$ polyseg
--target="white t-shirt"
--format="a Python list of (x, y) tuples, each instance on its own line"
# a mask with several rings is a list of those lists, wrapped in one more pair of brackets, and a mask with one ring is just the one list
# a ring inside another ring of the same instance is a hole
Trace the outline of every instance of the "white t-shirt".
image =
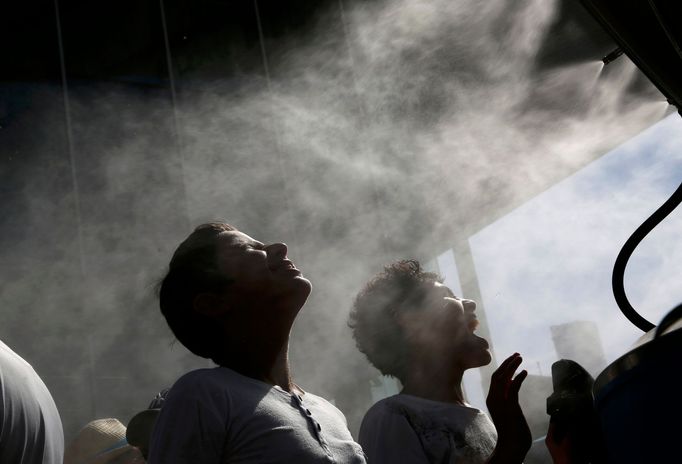
[(62, 423), (54, 401), (47, 388), (31, 366), (0, 340), (0, 463), (15, 464), (61, 464), (63, 459), (64, 441)]
[(288, 392), (281, 388), (239, 374), (227, 368), (217, 368), (195, 370), (181, 377), (170, 390), (153, 431), (148, 462), (154, 464), (294, 463), (301, 464), (333, 463), (364, 464), (365, 460), (361, 447), (354, 441), (347, 427), (345, 418), (339, 410), (322, 398), (309, 393), (300, 396)]
[(373, 405), (364, 417), (360, 431), (359, 441), (363, 448), (368, 460), (372, 464), (481, 464), (486, 462), (493, 452), (497, 439), (495, 427), (487, 415), (476, 408), (434, 401), (406, 394), (398, 394), (380, 401)]

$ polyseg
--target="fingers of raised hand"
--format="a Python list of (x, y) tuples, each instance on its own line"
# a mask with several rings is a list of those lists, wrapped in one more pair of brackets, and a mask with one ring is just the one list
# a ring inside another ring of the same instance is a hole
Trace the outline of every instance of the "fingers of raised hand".
[(526, 377), (528, 373), (521, 373), (512, 380), (514, 374), (522, 362), (521, 357), (517, 352), (503, 361), (496, 371), (492, 375), (489, 393), (486, 401), (489, 407), (495, 407), (495, 403), (504, 402), (508, 399), (513, 399), (518, 400), (518, 392), (522, 383)]
[(492, 377), (494, 378), (498, 377), (502, 377), (507, 370), (510, 364), (514, 362), (520, 356), (518, 353), (514, 353), (514, 354), (505, 359), (496, 370), (493, 374)]
[(514, 374), (522, 362), (523, 360), (520, 355), (516, 354), (511, 361), (505, 368), (504, 378), (510, 382)]
[(509, 390), (509, 398), (515, 401), (518, 401), (518, 394), (520, 389), (523, 382), (526, 378), (528, 374), (527, 370), (522, 370), (512, 381)]
[(491, 379), (492, 383), (501, 386), (506, 390), (516, 370), (520, 366), (522, 359), (518, 353), (515, 354), (507, 358), (498, 368), (493, 374)]

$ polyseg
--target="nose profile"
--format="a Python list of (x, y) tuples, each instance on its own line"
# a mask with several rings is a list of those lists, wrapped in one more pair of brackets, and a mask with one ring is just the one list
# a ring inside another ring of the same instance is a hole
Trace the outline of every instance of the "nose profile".
[(286, 244), (282, 243), (273, 243), (275, 244), (270, 244), (265, 247), (266, 252), (276, 258), (282, 259), (286, 258), (288, 250)]
[(466, 299), (463, 299), (462, 301), (463, 307), (464, 305), (465, 310), (469, 311), (474, 312), (476, 308), (476, 304), (475, 301)]

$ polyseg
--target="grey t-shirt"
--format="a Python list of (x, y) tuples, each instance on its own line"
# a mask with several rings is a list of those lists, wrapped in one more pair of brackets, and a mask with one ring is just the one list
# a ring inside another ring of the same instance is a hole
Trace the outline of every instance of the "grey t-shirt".
[(351, 437), (343, 414), (331, 404), (322, 398), (309, 393), (299, 396), (288, 392), (281, 388), (239, 374), (227, 368), (217, 368), (195, 370), (181, 377), (170, 390), (153, 431), (148, 463), (155, 464), (295, 463), (300, 464), (334, 463), (363, 464), (365, 460), (361, 447)]
[(359, 440), (371, 464), (481, 464), (486, 462), (493, 452), (497, 439), (497, 434), (494, 426), (486, 414), (475, 408), (430, 400), (410, 395), (398, 394), (380, 401), (370, 408), (364, 418), (361, 426)]
[(0, 463), (15, 464), (61, 464), (63, 459), (64, 441), (62, 423), (54, 401), (47, 388), (31, 365), (0, 341)]

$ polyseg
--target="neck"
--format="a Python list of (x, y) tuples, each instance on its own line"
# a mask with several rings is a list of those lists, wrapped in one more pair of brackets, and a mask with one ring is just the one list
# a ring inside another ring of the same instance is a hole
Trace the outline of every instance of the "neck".
[(293, 384), (290, 373), (289, 360), (288, 355), (289, 341), (288, 336), (279, 343), (259, 343), (255, 344), (249, 343), (229, 350), (229, 354), (224, 355), (218, 364), (223, 367), (227, 367), (241, 374), (270, 384), (279, 386), (287, 391), (291, 391)]
[(294, 385), (291, 378), (288, 355), (288, 338), (281, 348), (270, 367), (269, 371), (262, 380), (273, 385), (277, 385), (286, 390), (287, 391), (291, 391)]
[(464, 369), (446, 362), (430, 358), (428, 359), (417, 359), (413, 360), (409, 363), (408, 373), (404, 381), (402, 393), (408, 394), (435, 401), (458, 404), (464, 404), (464, 397), (462, 387), (462, 380)]
[(291, 377), (289, 363), (289, 341), (291, 329), (300, 306), (285, 302), (279, 301), (275, 307), (272, 302), (265, 302), (245, 308), (241, 308), (236, 314), (241, 317), (225, 321), (225, 342), (223, 354), (218, 364), (236, 371), (243, 375), (274, 385), (279, 386), (287, 391), (291, 391), (294, 386)]

